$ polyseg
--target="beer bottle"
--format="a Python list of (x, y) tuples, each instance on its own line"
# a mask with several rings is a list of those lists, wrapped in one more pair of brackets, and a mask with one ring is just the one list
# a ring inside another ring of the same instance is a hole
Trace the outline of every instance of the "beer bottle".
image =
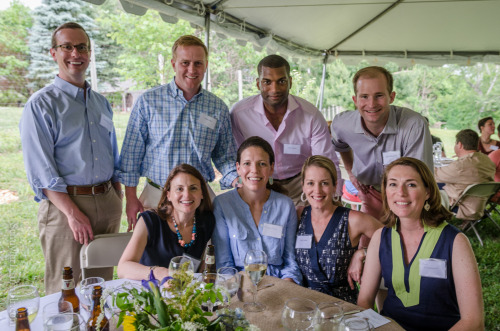
[(204, 275), (204, 282), (207, 283), (215, 283), (215, 276), (217, 272), (216, 269), (215, 256), (215, 252), (214, 245), (208, 245), (207, 247), (205, 259), (205, 268), (203, 273)]
[(30, 327), (28, 317), (28, 313), (27, 308), (21, 307), (17, 309), (16, 318), (16, 331), (30, 331)]
[[(92, 300), (93, 302), (92, 307), (93, 307), (91, 316), (87, 323), (87, 331), (95, 331), (99, 328), (100, 331), (109, 331), (109, 324), (108, 320), (101, 309), (101, 305), (100, 302), (102, 294), (102, 286), (94, 286), (92, 294)], [(102, 315), (102, 317), (99, 316)], [(100, 318), (100, 323), (99, 321)]]
[(73, 277), (73, 272), (71, 267), (64, 267), (62, 277), (62, 291), (61, 297), (59, 301), (59, 305), (61, 305), (61, 302), (66, 301), (70, 302), (72, 304), (74, 313), (79, 313), (80, 303), (79, 299), (75, 292), (75, 283)]

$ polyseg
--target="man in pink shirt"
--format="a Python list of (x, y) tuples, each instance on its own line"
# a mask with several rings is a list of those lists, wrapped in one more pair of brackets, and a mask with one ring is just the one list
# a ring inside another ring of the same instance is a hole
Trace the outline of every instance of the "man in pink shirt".
[(339, 179), (337, 185), (337, 195), (341, 196), (342, 184), (338, 162), (331, 140), (327, 123), (322, 115), (315, 106), (303, 99), (289, 94), (292, 83), (289, 64), (283, 57), (276, 55), (269, 55), (260, 61), (258, 65), (258, 77), (256, 81), (260, 94), (243, 99), (233, 106), (230, 112), (233, 134), (238, 146), (246, 139), (252, 136), (259, 136), (266, 140), (273, 148), (275, 154), (274, 175), (274, 181), (285, 187), (288, 191), (288, 195), (297, 206), (301, 201), (302, 187), (300, 179), (300, 175), (303, 163), (311, 155), (322, 155), (331, 159), (336, 165)]

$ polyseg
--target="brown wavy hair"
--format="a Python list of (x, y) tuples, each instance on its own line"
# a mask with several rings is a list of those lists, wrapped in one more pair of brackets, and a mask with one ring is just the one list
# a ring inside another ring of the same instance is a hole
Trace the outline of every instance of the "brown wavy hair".
[(162, 194), (156, 211), (159, 216), (162, 220), (166, 221), (173, 211), (172, 203), (168, 200), (167, 193), (170, 189), (172, 180), (180, 173), (183, 173), (191, 175), (199, 180), (202, 192), (203, 198), (200, 205), (197, 209), (198, 212), (212, 211), (212, 205), (207, 186), (205, 180), (198, 170), (192, 166), (188, 164), (181, 164), (172, 169), (162, 190)]
[(386, 227), (392, 227), (396, 223), (397, 217), (390, 209), (388, 204), (386, 190), (389, 172), (396, 166), (407, 166), (413, 168), (419, 175), (424, 185), (429, 191), (429, 197), (427, 201), (431, 207), (427, 212), (423, 207), (420, 217), (422, 221), (429, 226), (436, 227), (444, 221), (452, 218), (453, 214), (441, 204), (441, 196), (436, 182), (432, 173), (425, 163), (417, 159), (409, 157), (403, 157), (391, 162), (386, 168), (383, 177), (381, 190), (383, 205), (384, 217), (381, 219), (385, 220)]

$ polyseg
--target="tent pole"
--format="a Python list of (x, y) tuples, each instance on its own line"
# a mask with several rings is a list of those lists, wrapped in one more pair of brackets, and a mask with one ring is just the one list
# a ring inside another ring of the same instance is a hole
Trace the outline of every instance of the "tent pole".
[[(207, 12), (205, 15), (205, 43), (210, 55), (210, 14), (207, 10)], [(211, 90), (210, 81), (210, 68), (207, 68), (205, 75), (205, 77), (203, 83), (203, 88), (209, 91)]]
[(323, 65), (322, 80), (321, 78), (320, 90), (319, 105), (318, 110), (319, 108), (320, 112), (322, 111), (324, 94), (324, 90), (326, 73), (326, 68), (328, 60), (328, 53), (326, 53), (324, 58)]

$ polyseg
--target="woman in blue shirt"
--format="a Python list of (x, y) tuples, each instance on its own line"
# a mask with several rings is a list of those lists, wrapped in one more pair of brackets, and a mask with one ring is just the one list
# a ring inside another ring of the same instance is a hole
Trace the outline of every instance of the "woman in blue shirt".
[(295, 260), (294, 249), (297, 220), (295, 208), (291, 199), (284, 195), (275, 191), (276, 186), (272, 186), (272, 177), (274, 165), (274, 152), (268, 142), (261, 138), (255, 136), (249, 138), (242, 143), (238, 150), (236, 167), (243, 186), (218, 196), (214, 200), (214, 213), (216, 220), (216, 226), (212, 239), (215, 245), (216, 261), (217, 268), (225, 266), (235, 267), (239, 270), (244, 270), (244, 259), (248, 250), (264, 250), (268, 257), (268, 263), (267, 274), (300, 284), (302, 279), (300, 271)]
[(467, 237), (456, 228), (445, 221), (452, 218), (452, 214), (441, 205), (440, 194), (432, 173), (422, 161), (412, 158), (404, 157), (390, 163), (386, 168), (382, 183), (382, 195), (387, 224), (385, 228), (376, 231), (370, 243), (357, 304), (365, 308), (371, 308), (382, 277), (388, 290), (388, 294), (382, 308), (381, 314), (392, 318), (406, 330), (480, 330), (484, 329), (482, 292), (477, 263)]

